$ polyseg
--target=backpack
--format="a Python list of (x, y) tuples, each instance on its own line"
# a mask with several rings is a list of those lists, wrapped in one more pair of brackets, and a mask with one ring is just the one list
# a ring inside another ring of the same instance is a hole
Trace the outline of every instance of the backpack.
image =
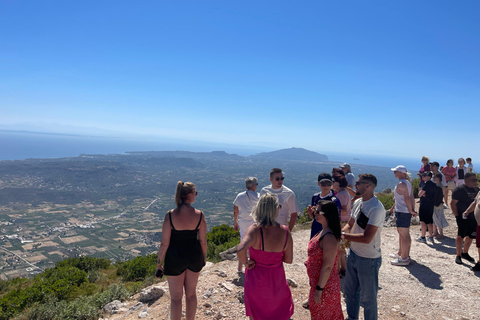
[(433, 197), (433, 202), (434, 206), (440, 206), (443, 202), (443, 192), (442, 188), (436, 185), (435, 185)]

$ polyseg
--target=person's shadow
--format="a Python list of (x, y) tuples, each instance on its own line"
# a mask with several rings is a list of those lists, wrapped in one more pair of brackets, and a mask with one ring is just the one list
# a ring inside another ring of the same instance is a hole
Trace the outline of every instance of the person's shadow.
[(440, 280), (440, 274), (433, 271), (428, 267), (415, 261), (413, 261), (411, 265), (407, 267), (408, 271), (416, 278), (427, 287), (433, 289), (439, 290), (443, 290), (441, 278)]

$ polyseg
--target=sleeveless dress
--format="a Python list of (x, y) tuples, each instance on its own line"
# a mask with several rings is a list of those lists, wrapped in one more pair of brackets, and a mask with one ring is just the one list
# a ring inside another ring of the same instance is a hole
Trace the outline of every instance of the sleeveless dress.
[[(263, 231), (260, 227), (261, 235), (261, 246), (262, 250), (258, 250), (252, 247), (249, 248), (250, 259), (255, 260), (255, 268), (245, 271), (244, 296), (246, 315), (258, 320), (283, 320), (290, 319), (294, 312), (294, 306), (290, 290), (287, 282), (283, 265), (283, 256), (284, 252), (264, 252)], [(285, 229), (286, 235), (284, 250), (287, 243), (289, 231)]]
[(313, 319), (318, 320), (343, 320), (344, 318), (341, 305), (340, 282), (340, 278), (337, 271), (338, 249), (333, 267), (322, 294), (322, 299), (320, 304), (315, 303), (314, 298), (315, 288), (319, 281), (321, 269), (323, 265), (323, 251), (319, 246), (319, 241), (322, 239), (316, 240), (314, 236), (309, 242), (308, 247), (307, 272), (310, 282), (309, 308)]
[(171, 211), (168, 211), (171, 227), (172, 228), (170, 242), (165, 256), (164, 269), (164, 275), (177, 276), (181, 274), (187, 269), (193, 272), (200, 272), (205, 264), (203, 252), (199, 240), (199, 231), (198, 229), (202, 220), (203, 212), (201, 212), (199, 222), (194, 230), (176, 230), (172, 222)]

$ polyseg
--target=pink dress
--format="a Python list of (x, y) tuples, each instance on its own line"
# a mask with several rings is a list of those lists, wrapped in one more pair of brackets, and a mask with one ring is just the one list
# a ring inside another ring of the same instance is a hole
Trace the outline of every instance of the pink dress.
[[(254, 319), (265, 320), (269, 319), (274, 320), (285, 320), (290, 319), (294, 312), (294, 306), (290, 290), (287, 282), (283, 265), (283, 256), (284, 252), (269, 252), (249, 247), (250, 259), (255, 260), (255, 268), (245, 271), (244, 296), (246, 315)], [(286, 230), (286, 236), (284, 250), (288, 239), (288, 230)], [(263, 243), (263, 231), (260, 229), (262, 233), (261, 248)]]
[(315, 303), (314, 298), (315, 288), (320, 277), (320, 273), (323, 263), (323, 252), (319, 246), (319, 240), (317, 235), (310, 240), (308, 247), (307, 272), (310, 280), (309, 308), (313, 319), (318, 320), (332, 320), (345, 319), (342, 312), (340, 288), (340, 279), (337, 270), (338, 248), (333, 267), (322, 294), (322, 299), (320, 304)]

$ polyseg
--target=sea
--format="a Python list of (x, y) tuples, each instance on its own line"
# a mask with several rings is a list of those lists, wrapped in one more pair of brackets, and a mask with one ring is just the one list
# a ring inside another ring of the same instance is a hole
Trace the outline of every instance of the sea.
[[(200, 152), (219, 151), (246, 156), (262, 152), (273, 151), (256, 146), (248, 147), (229, 144), (200, 143), (189, 141), (175, 141), (170, 139), (166, 141), (152, 138), (137, 138), (91, 136), (68, 134), (47, 133), (19, 131), (0, 130), (0, 160), (18, 160), (40, 158), (53, 158), (76, 157), (83, 154), (121, 154), (134, 151), (185, 151)], [(330, 161), (336, 161), (344, 163), (368, 165), (393, 168), (398, 165), (405, 165), (412, 172), (417, 172), (421, 165), (421, 155), (415, 158), (387, 156), (339, 152), (323, 152), (319, 152), (327, 155)]]

